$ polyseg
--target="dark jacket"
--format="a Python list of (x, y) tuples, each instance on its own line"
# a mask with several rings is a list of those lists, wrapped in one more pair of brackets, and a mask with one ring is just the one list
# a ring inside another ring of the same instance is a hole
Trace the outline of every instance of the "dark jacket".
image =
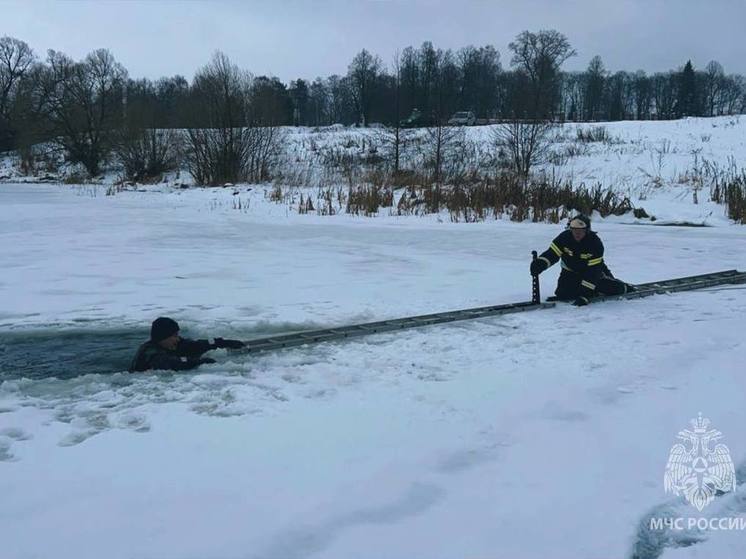
[(192, 340), (181, 338), (175, 351), (167, 350), (151, 339), (140, 346), (129, 368), (129, 372), (140, 372), (152, 369), (171, 370), (187, 370), (195, 368), (208, 361), (199, 358), (206, 352), (215, 349), (215, 345), (210, 343), (206, 340)]
[(597, 282), (603, 277), (613, 277), (604, 262), (604, 246), (597, 234), (589, 230), (580, 242), (575, 241), (572, 232), (568, 229), (559, 234), (550, 244), (549, 248), (538, 257), (545, 261), (548, 267), (561, 260), (561, 265), (564, 273), (569, 273), (577, 275), (581, 288), (581, 294), (585, 296), (596, 294)]

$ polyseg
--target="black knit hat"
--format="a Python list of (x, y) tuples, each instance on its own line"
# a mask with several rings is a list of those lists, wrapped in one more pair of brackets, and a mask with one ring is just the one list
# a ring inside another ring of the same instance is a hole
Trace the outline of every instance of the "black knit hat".
[(170, 318), (164, 317), (160, 317), (153, 321), (151, 328), (151, 340), (155, 342), (159, 342), (179, 332), (180, 328), (177, 322)]

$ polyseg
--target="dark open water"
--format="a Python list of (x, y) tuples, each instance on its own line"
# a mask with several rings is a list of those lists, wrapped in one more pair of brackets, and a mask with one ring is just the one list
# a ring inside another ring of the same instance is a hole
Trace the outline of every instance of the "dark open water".
[(52, 377), (71, 378), (87, 374), (96, 374), (126, 371), (139, 345), (149, 338), (149, 329), (107, 330), (88, 331), (84, 330), (64, 330), (50, 329), (29, 331), (0, 332), (0, 381), (23, 377), (37, 379)]

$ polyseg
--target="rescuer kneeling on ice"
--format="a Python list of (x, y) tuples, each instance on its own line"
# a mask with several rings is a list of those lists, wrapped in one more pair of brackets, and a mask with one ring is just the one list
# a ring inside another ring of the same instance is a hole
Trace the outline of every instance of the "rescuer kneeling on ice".
[(587, 305), (593, 297), (600, 295), (618, 295), (634, 290), (634, 287), (614, 278), (604, 261), (604, 246), (597, 234), (591, 230), (591, 223), (589, 218), (583, 215), (577, 215), (570, 220), (567, 228), (551, 242), (549, 248), (531, 263), (530, 271), (532, 275), (536, 276), (560, 260), (562, 269), (555, 292), (558, 300), (571, 301), (577, 306)]

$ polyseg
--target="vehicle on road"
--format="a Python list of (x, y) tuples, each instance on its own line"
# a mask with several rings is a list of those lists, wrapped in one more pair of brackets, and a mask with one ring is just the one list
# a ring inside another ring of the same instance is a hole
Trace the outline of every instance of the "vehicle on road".
[(476, 124), (476, 117), (473, 112), (469, 111), (460, 111), (453, 114), (451, 118), (447, 122), (447, 124), (453, 126), (471, 126)]

